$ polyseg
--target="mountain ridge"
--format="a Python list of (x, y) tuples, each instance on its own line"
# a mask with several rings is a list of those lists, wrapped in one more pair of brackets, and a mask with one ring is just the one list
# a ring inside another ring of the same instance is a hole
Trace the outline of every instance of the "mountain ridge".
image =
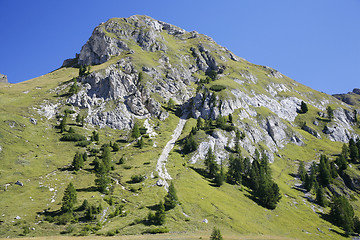
[[(297, 173), (299, 162), (304, 161), (307, 169), (323, 154), (328, 155), (333, 165), (343, 143), (356, 139), (360, 133), (355, 110), (358, 106), (350, 106), (331, 96), (311, 89), (289, 78), (272, 68), (253, 64), (235, 55), (206, 36), (195, 32), (187, 32), (175, 26), (144, 16), (137, 15), (129, 18), (113, 18), (95, 28), (94, 32), (75, 59), (65, 60), (63, 67), (41, 77), (21, 83), (0, 85), (0, 149), (0, 157), (3, 162), (0, 172), (2, 186), (0, 208), (4, 209), (1, 217), (0, 237), (27, 235), (32, 236), (57, 235), (84, 235), (92, 233), (103, 235), (123, 235), (165, 231), (191, 233), (211, 231), (212, 227), (220, 227), (224, 232), (239, 236), (251, 234), (294, 238), (343, 239), (342, 229), (326, 220), (328, 208), (315, 204), (315, 193), (305, 190)], [(271, 171), (282, 197), (275, 210), (266, 209), (252, 196), (252, 190), (244, 183), (235, 184), (225, 183), (219, 188), (206, 173), (205, 162), (210, 148), (215, 154), (215, 162), (225, 171), (229, 168), (231, 156), (239, 156), (255, 161), (266, 159), (271, 163)], [(326, 196), (345, 195), (351, 199), (357, 216), (360, 208), (357, 182), (360, 177), (357, 163), (351, 163), (346, 171), (326, 187)], [(175, 184), (180, 204), (166, 211), (166, 223), (163, 227), (150, 225), (148, 217), (168, 193), (161, 187), (171, 183)], [(69, 182), (74, 184), (78, 198), (72, 221), (60, 224), (65, 215), (61, 213), (62, 197)], [(98, 175), (96, 167), (105, 157), (106, 148), (111, 148), (108, 193), (102, 193), (95, 184)], [(98, 211), (93, 220), (87, 220), (82, 204), (85, 200)], [(74, 161), (81, 152), (87, 159), (79, 170), (73, 170)], [(74, 142), (60, 141), (66, 137), (77, 136), (86, 140)], [(197, 148), (187, 152), (186, 145), (190, 141), (197, 143)], [(307, 106), (307, 112), (302, 109), (303, 101)], [(121, 208), (124, 212), (119, 215), (114, 214)]]

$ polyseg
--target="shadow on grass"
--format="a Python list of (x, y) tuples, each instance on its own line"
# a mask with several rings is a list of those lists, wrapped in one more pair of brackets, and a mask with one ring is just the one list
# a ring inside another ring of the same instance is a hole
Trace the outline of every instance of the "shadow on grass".
[(329, 122), (330, 122), (332, 121), (327, 118), (324, 118), (316, 117), (317, 120), (328, 123)]
[[(321, 218), (326, 221), (330, 223), (335, 225), (335, 224), (332, 220), (331, 222), (331, 218), (329, 214), (321, 213), (319, 213), (320, 217)], [(348, 237), (345, 232), (340, 232), (334, 229), (330, 228), (329, 231), (336, 233), (343, 237)]]
[(91, 187), (83, 188), (76, 189), (77, 192), (94, 192), (98, 191), (98, 188), (95, 186), (89, 186)]

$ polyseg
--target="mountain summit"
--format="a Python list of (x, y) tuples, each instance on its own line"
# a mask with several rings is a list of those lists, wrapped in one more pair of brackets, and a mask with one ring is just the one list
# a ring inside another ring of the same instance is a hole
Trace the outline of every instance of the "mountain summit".
[[(233, 125), (244, 132), (246, 136), (241, 146), (250, 154), (254, 153), (256, 144), (264, 144), (270, 160), (277, 151), (288, 143), (303, 145), (304, 135), (309, 134), (297, 129), (305, 122), (297, 121), (302, 100), (318, 113), (318, 117), (323, 117), (328, 106), (334, 106), (334, 120), (329, 124), (313, 119), (305, 129), (317, 138), (328, 138), (333, 141), (346, 142), (357, 136), (352, 127), (354, 120), (353, 108), (345, 106), (331, 96), (317, 92), (296, 82), (270, 67), (253, 64), (235, 55), (227, 49), (215, 43), (211, 38), (196, 32), (188, 32), (175, 26), (144, 16), (133, 16), (129, 18), (113, 18), (95, 28), (93, 34), (83, 47), (75, 62), (79, 65), (107, 64), (102, 71), (96, 71), (79, 79), (83, 89), (66, 101), (76, 107), (88, 109), (86, 121), (101, 127), (108, 126), (118, 129), (131, 129), (135, 119), (153, 117), (164, 119), (169, 115), (161, 106), (171, 99), (192, 117), (215, 120), (220, 116), (236, 115)], [(223, 152), (225, 142), (232, 145), (231, 136), (209, 136), (209, 142), (221, 141), (219, 151)], [(326, 124), (327, 129), (326, 134), (322, 131)], [(108, 105), (113, 105), (111, 110)]]
[[(144, 16), (135, 15), (128, 18), (113, 18), (99, 25), (74, 59), (66, 59), (61, 68), (40, 77), (17, 84), (0, 83), (0, 182), (2, 187), (0, 193), (0, 237), (67, 235), (127, 235), (169, 233), (151, 239), (190, 239), (209, 238), (212, 229), (214, 237), (225, 233), (224, 239), (253, 237), (261, 239), (277, 238), (316, 239), (342, 239), (347, 235), (360, 231), (359, 210), (360, 170), (359, 109), (356, 94), (336, 96), (344, 102), (332, 96), (318, 92), (293, 80), (270, 67), (253, 64), (239, 57), (207, 36), (196, 32), (188, 32), (176, 26)], [(345, 99), (351, 98), (351, 106)]]

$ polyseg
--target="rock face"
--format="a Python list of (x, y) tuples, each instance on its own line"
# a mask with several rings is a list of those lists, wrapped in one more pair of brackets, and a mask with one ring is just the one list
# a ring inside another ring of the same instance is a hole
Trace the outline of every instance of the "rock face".
[[(182, 110), (190, 113), (189, 117), (215, 120), (220, 116), (234, 115), (233, 126), (245, 134), (239, 145), (251, 156), (259, 146), (272, 162), (276, 152), (290, 143), (304, 146), (306, 135), (301, 129), (320, 139), (326, 137), (333, 141), (347, 142), (351, 138), (358, 137), (354, 134), (355, 118), (353, 109), (330, 96), (316, 92), (286, 77), (276, 70), (269, 67), (252, 64), (236, 56), (227, 49), (218, 45), (210, 38), (196, 32), (188, 32), (175, 26), (144, 16), (133, 16), (128, 18), (114, 18), (96, 27), (91, 36), (75, 59), (65, 60), (64, 66), (73, 65), (75, 60), (78, 65), (94, 65), (106, 63), (100, 69), (77, 79), (80, 91), (66, 100), (76, 108), (87, 109), (86, 122), (103, 127), (107, 126), (118, 129), (131, 129), (136, 118), (157, 118), (163, 121), (169, 114), (164, 106), (171, 98)], [(235, 133), (218, 129), (201, 142), (199, 148), (190, 161), (194, 162), (203, 159), (209, 147), (215, 149), (219, 162), (228, 157), (227, 147), (232, 148), (235, 144)], [(311, 121), (313, 126), (304, 126), (296, 121), (302, 100), (317, 109), (321, 118), (325, 117), (326, 108), (331, 104), (338, 106), (335, 110), (333, 120), (327, 124), (314, 117)], [(222, 85), (222, 89), (215, 89), (213, 85)]]
[(0, 83), (8, 83), (8, 81), (7, 76), (0, 73)]

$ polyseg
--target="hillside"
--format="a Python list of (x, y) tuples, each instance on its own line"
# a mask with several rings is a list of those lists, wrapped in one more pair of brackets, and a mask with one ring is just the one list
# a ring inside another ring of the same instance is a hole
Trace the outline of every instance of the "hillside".
[[(175, 26), (144, 16), (133, 16), (129, 18), (113, 18), (99, 25), (74, 59), (65, 60), (61, 68), (40, 77), (17, 84), (0, 83), (0, 187), (0, 210), (0, 237), (72, 235), (134, 235), (160, 231), (193, 236), (197, 238), (209, 236), (213, 227), (218, 227), (228, 239), (244, 236), (264, 237), (273, 236), (277, 239), (341, 239), (345, 237), (344, 230), (329, 220), (330, 207), (321, 207), (315, 200), (315, 190), (306, 191), (297, 174), (299, 163), (303, 161), (309, 174), (311, 162), (319, 163), (322, 153), (327, 156), (334, 172), (329, 183), (324, 185), (325, 197), (330, 201), (333, 196), (344, 195), (349, 199), (356, 216), (360, 216), (358, 160), (346, 155), (347, 168), (343, 170), (333, 162), (342, 152), (343, 144), (358, 138), (360, 132), (356, 112), (357, 106), (349, 105), (329, 95), (318, 92), (291, 79), (272, 68), (254, 64), (234, 55), (231, 51), (215, 43), (210, 37), (195, 32), (188, 32)], [(274, 209), (265, 208), (251, 186), (252, 178), (242, 172), (241, 180), (216, 186), (217, 174), (230, 168), (232, 157), (252, 161), (269, 160), (272, 179), (278, 186), (281, 198)], [(165, 211), (166, 219), (164, 224), (154, 224), (148, 214), (156, 212), (159, 202), (164, 200), (172, 182), (175, 187), (178, 201), (173, 209)], [(77, 198), (74, 209), (68, 213), (62, 209), (64, 192), (70, 182), (75, 186)], [(219, 169), (213, 177), (206, 170), (206, 157), (210, 147), (214, 153), (214, 160)], [(84, 163), (75, 163), (77, 152)], [(102, 188), (98, 183), (100, 179), (107, 184)], [(305, 103), (307, 111), (302, 110)]]

